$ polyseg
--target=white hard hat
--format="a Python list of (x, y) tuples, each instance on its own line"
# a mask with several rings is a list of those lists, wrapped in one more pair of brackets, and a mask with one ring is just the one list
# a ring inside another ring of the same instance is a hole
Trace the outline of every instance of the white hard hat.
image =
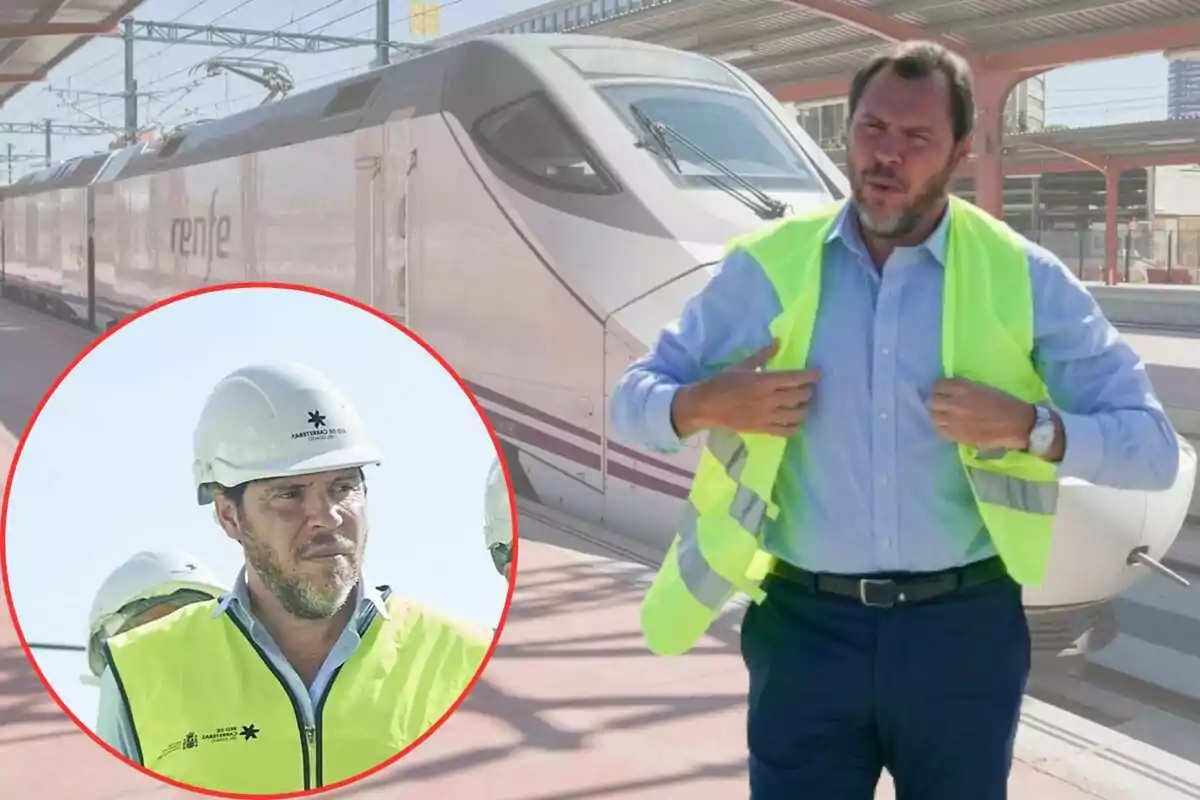
[(200, 505), (212, 502), (211, 483), (230, 488), (248, 481), (321, 472), (381, 463), (381, 457), (361, 419), (346, 397), (318, 370), (301, 364), (285, 363), (244, 367), (223, 378), (210, 393), (195, 431), (193, 473)]
[(507, 482), (498, 460), (493, 462), (488, 475), (485, 500), (485, 536), (488, 549), (498, 545), (511, 545), (513, 536), (511, 510)]
[(136, 601), (153, 598), (165, 598), (181, 590), (190, 590), (215, 599), (228, 591), (214, 574), (192, 555), (180, 552), (146, 552), (138, 552), (107, 576), (97, 591), (89, 617), (87, 653), (89, 664), (95, 674), (102, 668), (102, 658), (97, 649), (101, 636), (111, 635), (127, 621), (123, 610)]

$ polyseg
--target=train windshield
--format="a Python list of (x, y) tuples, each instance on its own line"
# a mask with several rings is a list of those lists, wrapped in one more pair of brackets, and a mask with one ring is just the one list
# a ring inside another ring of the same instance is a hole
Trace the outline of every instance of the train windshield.
[(658, 123), (678, 133), (696, 147), (672, 147), (679, 175), (688, 185), (709, 186), (712, 179), (727, 177), (711, 162), (715, 161), (763, 191), (823, 191), (823, 186), (807, 164), (797, 144), (788, 140), (751, 96), (696, 86), (639, 83), (600, 85), (595, 87), (640, 135), (645, 127), (636, 117), (639, 110), (651, 123)]

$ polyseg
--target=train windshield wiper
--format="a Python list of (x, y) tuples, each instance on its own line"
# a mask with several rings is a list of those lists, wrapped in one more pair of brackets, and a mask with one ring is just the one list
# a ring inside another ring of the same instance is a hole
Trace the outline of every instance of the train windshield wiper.
[(658, 152), (669, 160), (678, 172), (683, 173), (664, 132), (665, 127), (655, 123), (634, 105), (630, 104), (630, 109), (634, 116), (642, 127), (647, 131), (653, 141), (649, 142), (642, 140), (636, 141), (636, 146), (651, 149), (657, 148)]
[[(788, 208), (786, 204), (768, 195), (672, 128), (660, 122), (653, 121), (632, 103), (629, 108), (639, 123), (649, 134), (660, 153), (669, 159), (678, 172), (683, 173), (669, 143), (669, 137), (677, 140), (696, 155), (750, 194), (749, 198), (734, 189), (724, 182), (711, 175), (700, 176), (710, 183), (741, 202), (763, 219), (776, 219), (782, 217)], [(650, 147), (648, 142), (638, 141), (637, 146)]]

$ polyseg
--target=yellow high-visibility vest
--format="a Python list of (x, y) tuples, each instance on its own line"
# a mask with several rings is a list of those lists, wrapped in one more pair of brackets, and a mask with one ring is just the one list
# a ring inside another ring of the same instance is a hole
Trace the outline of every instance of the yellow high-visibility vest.
[[(720, 614), (725, 604), (741, 591), (758, 604), (766, 597), (761, 586), (775, 558), (762, 547), (767, 521), (779, 517), (773, 494), (788, 440), (783, 437), (715, 430), (708, 433), (678, 530), (642, 606), (642, 628), (649, 648), (658, 655), (680, 654), (691, 648)], [(1021, 239), (1005, 224), (968, 202), (951, 196), (942, 314), (942, 362), (944, 378), (958, 377), (989, 385), (1031, 403), (1046, 401), (1048, 392), (1033, 363), (1033, 306), (1027, 252)], [(1058, 466), (1028, 453), (1011, 451), (996, 459), (979, 459), (976, 449), (959, 445), (958, 452), (986, 528), (1010, 575), (1025, 587), (1042, 582), (1050, 549), (1058, 489)], [(842, 202), (772, 224), (732, 242), (729, 249), (743, 249), (759, 263), (776, 290), (782, 310), (770, 323), (771, 334), (781, 340), (778, 352), (764, 368), (773, 371), (800, 370), (806, 366), (820, 298), (823, 251)]]
[(388, 594), (388, 620), (373, 611), (360, 623), (361, 646), (334, 675), (316, 711), (314, 727), (307, 727), (283, 680), (232, 614), (212, 615), (218, 601), (198, 603), (108, 640), (105, 655), (126, 703), (144, 766), (161, 775), (201, 789), (240, 794), (278, 794), (318, 788), (352, 778), (388, 761), (422, 736), (454, 705), (481, 668), (491, 642), (490, 635), (448, 620)]

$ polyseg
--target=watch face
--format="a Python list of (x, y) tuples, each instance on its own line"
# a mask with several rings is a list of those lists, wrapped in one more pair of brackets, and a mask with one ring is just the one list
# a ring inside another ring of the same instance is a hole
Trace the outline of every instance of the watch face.
[(1039, 428), (1034, 435), (1037, 445), (1040, 450), (1048, 449), (1053, 440), (1053, 427), (1047, 427), (1045, 428)]
[(1039, 455), (1049, 450), (1053, 443), (1054, 435), (1054, 427), (1052, 419), (1048, 411), (1039, 407), (1037, 414), (1037, 421), (1030, 437), (1030, 450)]

